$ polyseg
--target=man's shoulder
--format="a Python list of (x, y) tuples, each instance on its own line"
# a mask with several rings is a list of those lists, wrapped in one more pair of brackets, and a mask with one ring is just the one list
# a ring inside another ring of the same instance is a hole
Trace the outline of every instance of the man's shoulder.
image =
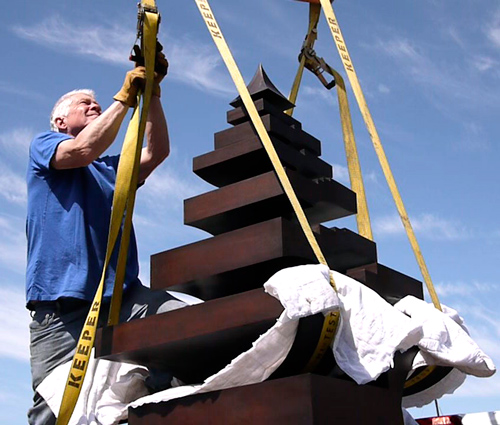
[(44, 173), (50, 171), (50, 162), (59, 144), (63, 141), (72, 137), (66, 134), (50, 131), (45, 131), (36, 135), (31, 142), (29, 150), (30, 165), (29, 169), (31, 169), (37, 173)]
[(56, 140), (60, 141), (72, 138), (72, 136), (66, 134), (53, 131), (45, 131), (39, 133), (35, 135), (32, 141), (32, 144), (36, 142), (41, 142), (51, 140)]

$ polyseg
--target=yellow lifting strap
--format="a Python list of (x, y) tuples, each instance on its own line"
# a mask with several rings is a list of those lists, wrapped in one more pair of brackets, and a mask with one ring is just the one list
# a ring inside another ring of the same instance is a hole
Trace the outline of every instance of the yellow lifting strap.
[[(357, 212), (356, 216), (358, 233), (364, 237), (373, 240), (373, 237), (368, 208), (361, 170), (354, 134), (350, 110), (344, 81), (340, 74), (324, 62), (323, 58), (317, 58), (313, 48), (317, 37), (317, 26), (321, 12), (321, 5), (318, 3), (309, 3), (309, 22), (308, 29), (299, 58), (299, 66), (290, 92), (289, 99), (295, 105), (303, 74), (304, 66), (313, 72), (313, 68), (321, 69), (321, 72), (327, 72), (334, 77), (333, 84), (328, 85), (320, 73), (315, 72), (327, 89), (329, 89), (336, 85), (343, 136), (351, 185), (352, 190), (357, 194)], [(294, 107), (285, 112), (292, 117)]]
[[(320, 4), (309, 3), (309, 24), (308, 29), (303, 45), (303, 49), (310, 47), (312, 48), (317, 38), (317, 26), (321, 12), (321, 8)], [(295, 105), (297, 100), (298, 92), (302, 78), (306, 60), (306, 56), (303, 54), (301, 54), (300, 59), (298, 70), (291, 89), (289, 97), (290, 102)], [(286, 111), (288, 115), (292, 116), (294, 107)]]
[[(356, 218), (358, 226), (358, 232), (365, 237), (373, 240), (368, 210), (362, 176), (357, 151), (349, 106), (345, 86), (343, 79), (335, 70), (325, 63), (323, 59), (316, 56), (313, 47), (317, 37), (317, 26), (321, 10), (321, 5), (311, 3), (309, 11), (309, 23), (308, 30), (299, 59), (299, 67), (290, 94), (289, 100), (295, 105), (303, 73), (304, 67), (314, 72), (328, 90), (337, 84), (337, 91), (344, 142), (348, 164), (351, 186), (357, 195), (357, 213)], [(308, 372), (313, 371), (333, 341), (338, 323), (338, 316), (327, 316), (324, 321), (320, 337), (313, 354), (303, 371)], [(334, 77), (333, 82), (328, 83), (322, 75), (325, 71)], [(292, 117), (293, 108), (285, 112)]]
[(329, 0), (320, 0), (323, 11), (324, 11), (326, 20), (346, 71), (359, 107), (367, 128), (387, 181), (406, 232), (433, 303), (436, 308), (440, 310), (442, 309), (432, 282), (425, 262), (398, 189), (374, 123), (348, 51), (332, 6)]
[(139, 19), (142, 23), (141, 46), (141, 52), (144, 59), (146, 71), (146, 85), (142, 94), (143, 103), (139, 119), (139, 101), (141, 97), (141, 92), (138, 96), (138, 101), (131, 120), (125, 137), (119, 164), (115, 192), (115, 198), (126, 199), (125, 209), (121, 209), (121, 216), (125, 212), (119, 255), (116, 269), (113, 295), (111, 300), (108, 324), (109, 326), (116, 325), (119, 319), (129, 242), (136, 191), (138, 183), (139, 166), (141, 152), (152, 93), (153, 86), (158, 29), (160, 17), (154, 0), (142, 0)]
[[(116, 271), (115, 284), (117, 295), (113, 294), (115, 306), (110, 309), (110, 321), (115, 324), (118, 320), (121, 291), (125, 270), (125, 262), (127, 254), (135, 196), (137, 185), (140, 155), (152, 91), (154, 75), (154, 65), (157, 33), (159, 17), (154, 0), (142, 0), (141, 5), (143, 12), (143, 54), (145, 58), (146, 76), (146, 85), (143, 93), (138, 93), (138, 100), (128, 127), (118, 166), (108, 239), (107, 250), (101, 279), (78, 342), (75, 354), (73, 358), (56, 424), (61, 425), (67, 425), (70, 419), (77, 402), (85, 376), (92, 349), (94, 343), (107, 269), (117, 240), (121, 231), (119, 259)], [(142, 96), (142, 109), (138, 106)]]
[[(321, 72), (326, 71), (334, 77), (336, 83), (343, 134), (352, 189), (356, 192), (358, 208), (357, 221), (359, 234), (373, 241), (371, 227), (357, 151), (344, 81), (340, 75), (320, 58), (317, 58), (313, 48), (317, 35), (316, 29), (319, 17), (320, 4), (310, 3), (309, 24), (308, 32), (301, 52), (299, 68), (290, 95), (290, 100), (295, 104), (303, 72), (303, 68), (306, 67), (318, 76), (326, 88), (330, 89), (331, 84), (327, 85), (325, 79), (321, 77)], [(407, 380), (404, 385), (405, 390), (427, 378), (436, 371), (436, 366), (428, 366)], [(347, 70), (354, 69), (351, 62), (350, 66), (346, 66)], [(293, 112), (293, 108), (286, 112), (291, 116)], [(318, 353), (321, 346), (321, 340), (316, 350)], [(313, 369), (306, 368), (307, 372)], [(339, 52), (344, 50), (340, 47)], [(325, 322), (324, 327), (329, 325)]]
[[(201, 15), (223, 59), (258, 135), (272, 163), (280, 183), (292, 206), (301, 227), (319, 263), (327, 265), (326, 260), (313, 233), (310, 225), (300, 204), (261, 119), (258, 113), (240, 72), (207, 0), (195, 0)], [(321, 359), (333, 340), (339, 316), (339, 312), (331, 312), (326, 316), (320, 342), (307, 367), (314, 367)], [(335, 291), (336, 288), (332, 273), (330, 273), (330, 283)]]
[(352, 190), (356, 193), (357, 203), (357, 212), (356, 216), (358, 231), (360, 235), (370, 240), (373, 240), (373, 236), (363, 180), (355, 138), (345, 84), (343, 79), (339, 73), (330, 68), (330, 71), (334, 76), (336, 83), (339, 106), (343, 136), (351, 185)]

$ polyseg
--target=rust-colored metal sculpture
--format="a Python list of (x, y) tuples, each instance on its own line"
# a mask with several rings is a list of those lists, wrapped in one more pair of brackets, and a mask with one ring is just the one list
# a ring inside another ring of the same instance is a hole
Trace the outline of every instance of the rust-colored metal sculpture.
[[(238, 97), (231, 104), (234, 108), (227, 113), (227, 120), (233, 127), (214, 134), (215, 150), (193, 159), (194, 172), (219, 189), (185, 200), (185, 223), (207, 231), (214, 237), (153, 255), (151, 261), (151, 287), (181, 291), (205, 299), (205, 303), (104, 329), (98, 335), (96, 350), (98, 357), (137, 363), (170, 371), (187, 383), (199, 382), (221, 369), (235, 357), (251, 347), (252, 342), (273, 325), (283, 309), (278, 301), (264, 293), (261, 285), (281, 268), (317, 262), (303, 234)], [(267, 383), (193, 396), (152, 406), (144, 406), (131, 413), (129, 424), (307, 424), (345, 423), (354, 424), (401, 423), (401, 398), (411, 356), (397, 356), (394, 368), (370, 385), (358, 386), (338, 371), (331, 353), (323, 358), (313, 375), (299, 375), (316, 346), (324, 316), (319, 315), (301, 319), (297, 337), (288, 357)], [(409, 294), (423, 298), (421, 282), (377, 263), (375, 244), (349, 230), (325, 227), (321, 223), (356, 213), (355, 193), (333, 180), (331, 166), (319, 158), (321, 148), (320, 141), (304, 131), (300, 123), (282, 112), (292, 106), (272, 83), (260, 66), (248, 88), (331, 268), (361, 281), (392, 303)]]

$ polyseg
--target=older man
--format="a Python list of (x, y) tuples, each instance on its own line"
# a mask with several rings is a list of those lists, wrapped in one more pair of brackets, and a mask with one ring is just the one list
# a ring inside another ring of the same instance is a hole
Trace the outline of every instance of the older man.
[[(53, 369), (71, 359), (88, 310), (100, 280), (105, 256), (111, 208), (119, 156), (101, 156), (114, 141), (128, 109), (135, 104), (139, 87), (144, 86), (145, 72), (144, 67), (137, 67), (127, 73), (122, 89), (114, 96), (115, 101), (103, 113), (92, 90), (76, 90), (66, 94), (57, 101), (51, 115), (51, 131), (38, 134), (31, 143), (27, 176), (28, 190), (28, 210), (27, 221), (28, 255), (26, 288), (27, 294), (27, 306), (31, 311), (30, 338), (31, 362), (34, 404), (28, 413), (29, 424), (43, 425), (55, 423), (55, 416), (35, 389)], [(138, 280), (139, 271), (136, 241), (132, 230), (128, 257), (121, 317), (123, 321), (185, 306), (182, 302), (164, 292), (154, 294)], [(160, 100), (159, 84), (163, 76), (157, 74), (146, 129), (147, 144), (141, 152), (139, 178), (141, 184), (169, 154), (169, 142), (167, 126)], [(103, 313), (112, 293), (117, 253), (116, 251), (107, 276), (104, 294)], [(161, 53), (157, 60), (167, 62)]]

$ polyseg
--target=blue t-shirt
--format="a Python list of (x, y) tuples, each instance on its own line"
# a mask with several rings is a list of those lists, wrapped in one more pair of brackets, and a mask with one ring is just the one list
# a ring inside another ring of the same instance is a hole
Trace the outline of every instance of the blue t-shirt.
[[(60, 142), (72, 137), (65, 134), (54, 132), (45, 132), (36, 136), (31, 144), (27, 175), (28, 193), (27, 229), (28, 247), (26, 287), (27, 302), (34, 301), (52, 301), (62, 297), (70, 297), (92, 301), (100, 281), (106, 250), (113, 195), (119, 156), (108, 156), (98, 159), (88, 166), (64, 170), (57, 170), (50, 167), (50, 162)], [(125, 281), (125, 287), (139, 283), (138, 276), (139, 270), (136, 241), (132, 230), (129, 249)], [(112, 295), (117, 254), (116, 248), (108, 271), (104, 293), (105, 298)]]

